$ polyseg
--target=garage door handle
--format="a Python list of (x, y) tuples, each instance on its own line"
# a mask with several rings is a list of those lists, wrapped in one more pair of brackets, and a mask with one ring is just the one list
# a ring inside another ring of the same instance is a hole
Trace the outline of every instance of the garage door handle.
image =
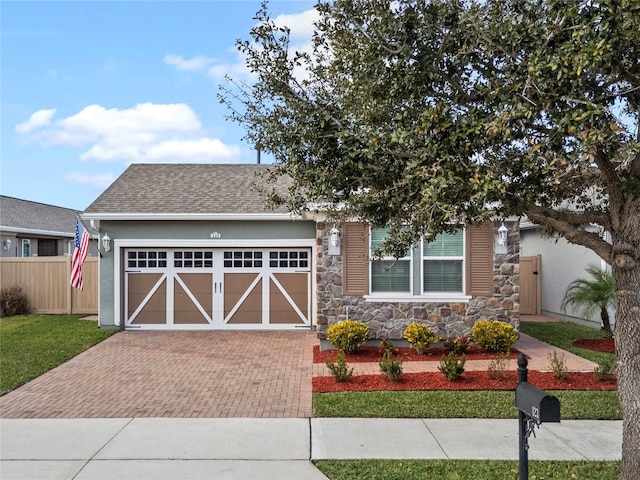
[(220, 285), (219, 289), (221, 294), (223, 292), (222, 287), (222, 282), (214, 282), (214, 293), (218, 293), (218, 285)]

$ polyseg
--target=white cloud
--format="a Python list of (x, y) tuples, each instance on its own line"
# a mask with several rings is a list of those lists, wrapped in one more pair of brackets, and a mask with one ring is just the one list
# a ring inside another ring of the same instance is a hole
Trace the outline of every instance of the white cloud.
[[(225, 144), (219, 139), (209, 138), (195, 112), (186, 104), (160, 104), (144, 103), (128, 109), (106, 108), (99, 105), (89, 105), (77, 113), (60, 120), (50, 125), (50, 120), (44, 124), (45, 128), (30, 137), (31, 141), (39, 142), (45, 145), (62, 145), (87, 149), (79, 156), (82, 160), (134, 162), (231, 162), (240, 157), (241, 147)], [(24, 133), (33, 130), (25, 128)]]
[(56, 109), (44, 109), (36, 112), (32, 114), (28, 120), (24, 122), (19, 124), (15, 127), (15, 131), (19, 133), (28, 133), (39, 128), (49, 125), (53, 116), (55, 115)]
[(184, 71), (195, 71), (202, 70), (213, 63), (215, 63), (215, 59), (202, 56), (197, 56), (190, 59), (183, 58), (182, 56), (173, 54), (167, 54), (163, 59), (163, 63), (176, 67), (176, 69)]
[[(311, 53), (313, 48), (311, 40), (314, 29), (314, 22), (319, 19), (319, 15), (318, 11), (314, 9), (295, 14), (280, 14), (273, 19), (274, 23), (279, 27), (288, 27), (290, 30), (290, 52), (296, 51)], [(180, 60), (186, 62), (193, 62), (194, 67), (190, 70), (202, 70), (206, 67), (207, 75), (216, 81), (220, 81), (227, 75), (233, 78), (239, 79), (243, 78), (248, 79), (255, 77), (245, 65), (246, 56), (233, 47), (229, 50), (235, 53), (235, 58), (230, 62), (218, 62), (211, 58), (205, 57), (195, 57), (194, 59), (187, 61), (176, 55), (169, 55), (165, 56), (165, 63), (168, 63), (168, 57), (175, 57), (176, 64)], [(301, 69), (296, 70), (295, 75), (300, 78), (306, 77), (306, 73)], [(196, 59), (204, 59), (209, 60), (209, 63), (199, 62), (195, 62)]]
[(280, 14), (273, 20), (277, 27), (288, 27), (290, 30), (290, 39), (297, 44), (305, 44), (311, 40), (314, 28), (314, 23), (319, 19), (319, 15), (318, 11), (314, 9), (310, 9), (301, 13), (295, 14)]
[(65, 179), (70, 181), (76, 183), (87, 185), (98, 188), (105, 188), (112, 184), (116, 179), (116, 175), (112, 174), (90, 174), (75, 172), (71, 172), (65, 175)]

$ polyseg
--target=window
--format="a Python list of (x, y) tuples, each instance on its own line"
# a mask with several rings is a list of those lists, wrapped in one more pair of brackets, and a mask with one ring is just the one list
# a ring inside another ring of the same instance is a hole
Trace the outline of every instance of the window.
[(154, 268), (167, 268), (167, 251), (151, 251), (145, 250), (143, 251), (131, 251), (127, 252), (127, 268), (139, 268), (143, 269)]
[(223, 264), (225, 268), (261, 268), (263, 263), (262, 258), (263, 255), (261, 251), (224, 251), (224, 262)]
[[(372, 260), (371, 265), (371, 293), (389, 292), (402, 293), (411, 293), (412, 265), (412, 251), (409, 251), (405, 257), (398, 259), (391, 257), (384, 257)], [(387, 228), (371, 229), (371, 258), (374, 258), (373, 253), (384, 241), (388, 231)]]
[(30, 240), (28, 239), (23, 239), (22, 242), (22, 257), (28, 257), (31, 255), (30, 246)]
[(436, 292), (463, 293), (464, 230), (459, 230), (454, 233), (439, 234), (432, 242), (423, 241), (422, 264), (423, 293), (427, 294)]
[(292, 251), (269, 251), (269, 264), (270, 268), (301, 268), (305, 269), (309, 267), (309, 250), (296, 250)]
[(397, 259), (390, 257), (374, 258), (373, 253), (384, 242), (389, 229), (371, 229), (370, 242), (371, 261), (370, 272), (370, 295), (390, 297), (386, 294), (411, 295), (433, 297), (439, 294), (464, 294), (464, 250), (465, 234), (463, 229), (450, 233), (440, 234), (431, 242), (422, 241), (419, 245), (409, 250), (404, 257)]
[(174, 251), (174, 268), (213, 268), (213, 251)]

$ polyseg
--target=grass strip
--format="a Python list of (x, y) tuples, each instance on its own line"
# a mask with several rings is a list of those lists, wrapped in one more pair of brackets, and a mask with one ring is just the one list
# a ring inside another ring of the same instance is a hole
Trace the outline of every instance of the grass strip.
[[(515, 480), (518, 476), (518, 461), (437, 460), (322, 460), (315, 464), (327, 477), (333, 480), (465, 480)], [(529, 478), (542, 479), (610, 480), (616, 480), (619, 469), (619, 461), (529, 461)]]
[[(313, 397), (314, 417), (407, 418), (483, 418), (512, 419), (517, 418), (517, 410), (514, 405), (515, 392), (511, 391), (375, 391), (365, 392), (316, 393)], [(549, 392), (560, 400), (562, 419), (597, 419), (618, 420), (622, 418), (617, 391), (582, 391), (553, 390)]]
[(79, 320), (84, 315), (35, 315), (0, 318), (0, 392), (5, 392), (16, 388), (67, 361), (83, 351), (107, 338), (115, 332), (114, 330), (100, 330), (97, 326), (97, 321)]
[(599, 363), (609, 360), (615, 359), (615, 354), (590, 350), (577, 347), (572, 344), (576, 340), (604, 338), (604, 334), (599, 330), (570, 322), (521, 322), (520, 331), (537, 339), (563, 349), (594, 362)]

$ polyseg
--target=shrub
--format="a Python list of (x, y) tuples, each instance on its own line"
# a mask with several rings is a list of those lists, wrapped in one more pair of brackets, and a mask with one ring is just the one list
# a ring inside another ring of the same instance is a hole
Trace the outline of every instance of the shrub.
[(393, 345), (391, 341), (387, 339), (383, 339), (380, 343), (382, 348), (384, 349), (383, 357), (384, 356), (392, 356), (396, 355), (397, 351), (397, 350)]
[(500, 355), (496, 355), (492, 357), (488, 365), (488, 375), (490, 379), (495, 380), (503, 380), (507, 378), (507, 372), (509, 364), (509, 356), (504, 354)]
[(355, 353), (363, 345), (364, 345), (369, 337), (369, 329), (364, 323), (350, 320), (344, 320), (330, 326), (327, 331), (327, 338), (333, 345), (337, 349), (347, 354)]
[(20, 285), (14, 285), (0, 289), (0, 317), (7, 317), (19, 315), (26, 315), (32, 313), (30, 302), (26, 294)]
[(558, 355), (558, 353), (554, 350), (547, 355), (550, 367), (554, 374), (554, 377), (558, 379), (568, 379), (568, 369), (564, 353)]
[(614, 358), (608, 358), (598, 362), (598, 366), (594, 368), (594, 377), (595, 381), (599, 382), (603, 381), (612, 380), (613, 376), (616, 372), (617, 360)]
[(470, 345), (470, 339), (467, 337), (458, 337), (445, 340), (444, 345), (445, 348), (448, 353), (461, 354), (467, 353), (469, 349)]
[(405, 329), (402, 336), (415, 348), (418, 353), (423, 354), (429, 349), (430, 345), (440, 340), (433, 330), (425, 325), (420, 323), (412, 322)]
[(386, 374), (389, 380), (396, 382), (400, 381), (403, 370), (402, 363), (400, 360), (396, 360), (392, 355), (385, 354), (381, 360), (379, 361), (379, 365), (381, 372)]
[(440, 361), (440, 365), (438, 368), (441, 373), (443, 373), (448, 380), (454, 380), (458, 378), (464, 371), (464, 365), (466, 361), (466, 355), (463, 354), (459, 360), (452, 351), (449, 354), (445, 356), (443, 355)]
[(332, 375), (334, 379), (338, 382), (345, 382), (352, 376), (354, 369), (348, 369), (344, 352), (339, 352), (337, 356), (337, 361), (333, 362), (329, 360), (326, 360), (325, 363)]
[(491, 353), (509, 353), (511, 348), (518, 338), (518, 334), (514, 327), (506, 323), (495, 320), (493, 321), (479, 321), (475, 323), (472, 329), (473, 339), (481, 349)]

